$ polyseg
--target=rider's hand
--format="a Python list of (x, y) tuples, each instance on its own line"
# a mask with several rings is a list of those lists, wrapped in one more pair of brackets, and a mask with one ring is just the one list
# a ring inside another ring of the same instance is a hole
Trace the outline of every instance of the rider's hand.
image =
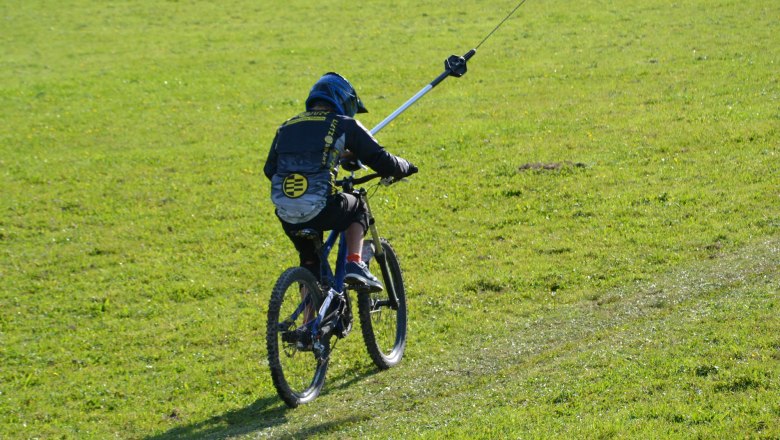
[(350, 172), (357, 171), (361, 169), (360, 164), (356, 158), (347, 158), (345, 157), (340, 159), (340, 165), (343, 170)]
[(398, 171), (393, 177), (394, 179), (399, 180), (405, 177), (407, 177), (418, 172), (418, 168), (414, 165), (412, 163), (408, 163), (408, 167), (406, 167), (406, 170)]

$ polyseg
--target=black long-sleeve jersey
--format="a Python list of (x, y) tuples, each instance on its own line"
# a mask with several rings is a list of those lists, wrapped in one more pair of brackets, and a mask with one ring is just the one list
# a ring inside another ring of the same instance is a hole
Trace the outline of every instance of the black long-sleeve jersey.
[(338, 172), (340, 157), (346, 152), (350, 152), (365, 165), (385, 177), (402, 177), (408, 175), (411, 167), (408, 161), (386, 151), (360, 122), (350, 117), (330, 112), (304, 112), (288, 120), (278, 128), (264, 167), (264, 173), (272, 183), (271, 197), (281, 218), (292, 223), (299, 223), (314, 217), (324, 205), (327, 196), (336, 192), (333, 183)]

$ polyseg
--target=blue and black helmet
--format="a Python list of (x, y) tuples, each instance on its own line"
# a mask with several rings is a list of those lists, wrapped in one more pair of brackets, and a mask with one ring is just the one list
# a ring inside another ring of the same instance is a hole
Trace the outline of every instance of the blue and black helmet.
[(337, 113), (351, 117), (354, 117), (356, 113), (366, 113), (367, 110), (358, 96), (355, 90), (346, 78), (334, 72), (328, 72), (321, 77), (313, 86), (306, 101), (306, 109), (310, 110), (315, 102), (319, 100), (325, 101), (332, 104)]

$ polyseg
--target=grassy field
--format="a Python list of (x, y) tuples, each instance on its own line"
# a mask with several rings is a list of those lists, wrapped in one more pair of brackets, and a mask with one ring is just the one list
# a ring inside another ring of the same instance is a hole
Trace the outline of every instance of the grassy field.
[(297, 259), (273, 215), (262, 165), (277, 125), (301, 110), (310, 85), (323, 73), (334, 69), (352, 80), (371, 113), (360, 119), (371, 128), (441, 72), (444, 58), (473, 48), (515, 5), (514, 1), (423, 1), (351, 2), (143, 1), (0, 1), (0, 439), (53, 438), (445, 438), (780, 438), (780, 21), (780, 3), (769, 0), (528, 2), (474, 55), (466, 77), (446, 81), (378, 135), (383, 145), (421, 167), (410, 183), (378, 191), (372, 202), (384, 232), (400, 255), (408, 286), (410, 333), (405, 360), (395, 370), (376, 372), (356, 331), (338, 345), (323, 395), (311, 404), (289, 411), (276, 396), (265, 361), (265, 315), (271, 287), (280, 273)]

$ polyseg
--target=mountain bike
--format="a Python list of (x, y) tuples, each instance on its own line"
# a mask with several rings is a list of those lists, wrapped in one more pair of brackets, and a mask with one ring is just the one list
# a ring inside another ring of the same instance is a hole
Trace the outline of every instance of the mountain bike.
[[(388, 369), (401, 361), (406, 345), (407, 319), (406, 299), (402, 273), (395, 250), (386, 239), (380, 237), (375, 219), (369, 205), (367, 189), (354, 187), (382, 177), (375, 173), (357, 178), (353, 174), (335, 182), (342, 190), (362, 199), (368, 207), (370, 239), (364, 240), (363, 259), (372, 271), (382, 282), (384, 290), (372, 293), (368, 288), (352, 287), (345, 283), (346, 251), (345, 232), (332, 231), (323, 243), (321, 231), (305, 229), (296, 232), (299, 237), (313, 240), (320, 257), (320, 281), (307, 268), (291, 267), (283, 272), (273, 288), (267, 315), (267, 345), (268, 361), (274, 386), (282, 400), (291, 408), (313, 401), (322, 391), (330, 358), (338, 340), (346, 337), (352, 329), (353, 319), (350, 292), (354, 290), (357, 295), (359, 318), (364, 342), (369, 355), (379, 369)], [(338, 248), (334, 270), (330, 264), (328, 258), (338, 239)], [(392, 179), (383, 178), (379, 182), (386, 185), (393, 183)]]

